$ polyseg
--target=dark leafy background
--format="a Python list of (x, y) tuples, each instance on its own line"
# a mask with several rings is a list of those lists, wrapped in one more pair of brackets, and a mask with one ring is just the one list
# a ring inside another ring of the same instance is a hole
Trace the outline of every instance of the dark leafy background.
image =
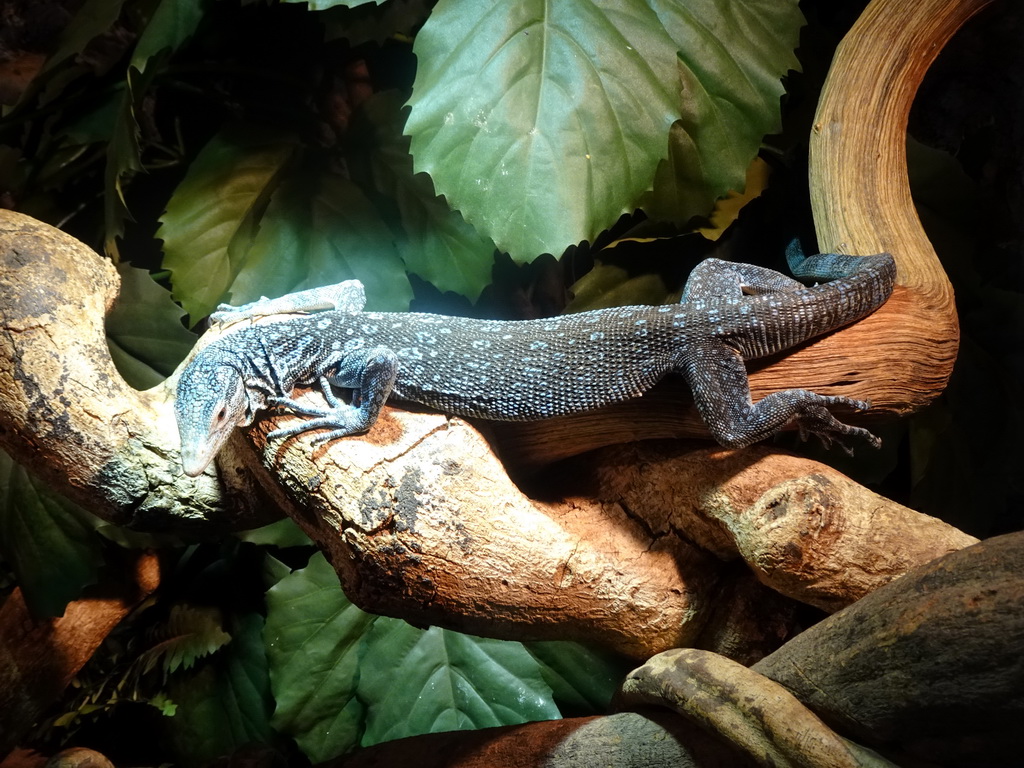
[[(495, 3), (476, 0), (281, 3), (232, 0), (5, 0), (0, 15), (0, 204), (57, 224), (115, 260), (122, 276), (122, 298), (107, 323), (110, 351), (125, 377), (140, 389), (160, 383), (185, 355), (211, 308), (355, 277), (365, 282), (370, 306), (516, 318), (613, 305), (671, 300), (695, 262), (710, 255), (778, 266), (785, 242), (810, 233), (805, 155), (814, 105), (835, 44), (863, 8), (862, 2), (744, 0)], [(252, 742), (317, 762), (361, 745), (432, 730), (468, 728), (603, 711), (624, 668), (622, 661), (574, 644), (497, 642), (364, 614), (346, 601), (330, 568), (288, 520), (217, 544), (163, 546), (173, 566), (156, 599), (115, 632), (35, 735), (44, 752), (66, 743), (94, 745), (124, 763), (201, 763)], [(910, 170), (921, 217), (956, 287), (964, 339), (951, 387), (932, 408), (885, 429), (883, 450), (849, 460), (800, 446), (893, 498), (982, 536), (1023, 528), (1021, 479), (1024, 198), (1022, 12), (1007, 2), (975, 20), (943, 53), (922, 88), (911, 119)], [(101, 523), (4, 457), (0, 464), (0, 545), (7, 589), (18, 583), (38, 615), (59, 615), (117, 547), (157, 543)]]

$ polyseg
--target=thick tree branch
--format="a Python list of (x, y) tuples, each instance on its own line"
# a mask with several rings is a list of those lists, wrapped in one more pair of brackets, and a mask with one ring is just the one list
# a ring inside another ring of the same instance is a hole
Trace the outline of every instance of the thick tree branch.
[[(17, 459), (37, 469), (88, 507), (117, 522), (172, 528), (205, 523), (210, 530), (257, 525), (271, 508), (292, 515), (329, 555), (350, 598), (371, 611), (503, 637), (568, 637), (604, 644), (640, 658), (677, 645), (725, 643), (740, 657), (759, 656), (787, 635), (788, 626), (736, 622), (723, 594), (741, 605), (761, 604), (759, 587), (727, 563), (745, 557), (760, 581), (787, 595), (831, 609), (844, 605), (907, 567), (973, 541), (941, 523), (884, 501), (821, 465), (759, 448), (740, 452), (705, 449), (690, 453), (675, 444), (603, 454), (581, 463), (572, 486), (551, 482), (552, 500), (533, 500), (514, 485), (482, 434), (462, 420), (389, 408), (369, 434), (313, 447), (307, 437), (267, 445), (264, 435), (286, 416), (267, 417), (233, 440), (219, 460), (219, 469), (193, 481), (181, 475), (168, 385), (139, 393), (125, 386), (110, 365), (98, 318), (105, 302), (74, 297), (96, 285), (112, 287), (115, 278), (101, 259), (65, 236), (15, 214), (1, 213), (6, 224), (0, 231), (4, 286), (11, 295), (34, 296), (32, 303), (6, 303), (0, 440)], [(860, 562), (883, 538), (890, 559)], [(766, 531), (780, 532), (780, 508), (794, 526), (773, 539)], [(824, 517), (831, 521), (814, 541), (800, 534), (804, 527), (817, 532)], [(666, 504), (696, 515), (666, 514)], [(266, 499), (260, 517), (251, 511), (259, 498)]]

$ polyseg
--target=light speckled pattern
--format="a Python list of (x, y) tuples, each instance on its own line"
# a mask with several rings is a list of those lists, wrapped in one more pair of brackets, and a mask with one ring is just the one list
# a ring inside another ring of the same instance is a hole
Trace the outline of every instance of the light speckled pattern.
[[(353, 281), (223, 312), (247, 316), (325, 304), (324, 291), (341, 291), (340, 311), (330, 311), (242, 329), (204, 348), (180, 377), (176, 408), (186, 472), (197, 475), (211, 460), (233, 426), (249, 423), (257, 411), (276, 404), (309, 418), (271, 435), (280, 438), (315, 429), (326, 429), (317, 439), (332, 439), (370, 428), (387, 397), (417, 402), (451, 414), (494, 420), (525, 421), (584, 411), (642, 395), (669, 372), (685, 377), (712, 435), (726, 446), (744, 446), (763, 439), (795, 419), (802, 432), (816, 434), (827, 443), (853, 434), (878, 443), (868, 431), (837, 422), (826, 407), (841, 404), (866, 409), (866, 403), (799, 390), (779, 391), (752, 405), (743, 361), (771, 354), (860, 319), (885, 302), (895, 281), (895, 265), (889, 254), (860, 257), (821, 255), (797, 261), (794, 272), (803, 279), (829, 281), (810, 288), (773, 270), (711, 259), (701, 263), (690, 276), (680, 304), (615, 308), (529, 321), (490, 321), (428, 314), (363, 312), (361, 287)], [(289, 400), (295, 385), (320, 385), (330, 407), (313, 409)], [(328, 383), (353, 391), (353, 404), (338, 402)]]

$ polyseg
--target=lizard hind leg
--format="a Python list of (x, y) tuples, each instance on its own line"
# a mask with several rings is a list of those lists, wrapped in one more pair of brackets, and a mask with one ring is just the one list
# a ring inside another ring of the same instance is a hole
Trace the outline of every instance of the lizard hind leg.
[[(312, 430), (328, 430), (313, 439), (315, 444), (367, 431), (377, 420), (380, 410), (390, 394), (398, 371), (398, 361), (394, 351), (386, 347), (380, 346), (360, 351), (358, 355), (350, 355), (336, 365), (332, 373), (324, 372), (317, 379), (328, 407), (320, 408), (306, 405), (287, 397), (272, 398), (268, 402), (300, 415), (312, 417), (293, 426), (275, 430), (268, 434), (267, 439), (287, 438)], [(339, 400), (331, 389), (331, 381), (336, 381), (340, 385), (354, 390), (359, 405), (350, 405)]]
[(743, 263), (730, 262), (714, 258), (710, 258), (701, 262), (692, 270), (684, 288), (681, 303), (703, 299), (738, 298), (744, 295), (756, 295), (768, 293), (797, 291), (805, 287), (802, 283), (772, 269)]
[(867, 430), (840, 422), (828, 409), (833, 406), (844, 406), (866, 411), (870, 403), (840, 396), (828, 396), (801, 389), (792, 389), (771, 393), (754, 404), (751, 399), (746, 369), (739, 353), (724, 343), (710, 340), (691, 349), (677, 367), (691, 388), (697, 407), (712, 436), (723, 446), (734, 448), (745, 447), (771, 436), (790, 423), (795, 423), (803, 440), (813, 433), (828, 447), (834, 442), (848, 453), (853, 453), (848, 438), (864, 439), (874, 447), (880, 446), (880, 440)]

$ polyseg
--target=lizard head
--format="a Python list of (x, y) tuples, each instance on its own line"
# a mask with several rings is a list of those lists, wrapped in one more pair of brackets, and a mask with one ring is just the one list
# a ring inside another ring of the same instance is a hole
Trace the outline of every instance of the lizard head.
[(175, 409), (181, 444), (181, 459), (184, 473), (193, 477), (200, 475), (212, 461), (236, 426), (244, 426), (251, 423), (254, 414), (242, 374), (230, 361), (218, 358), (215, 354), (205, 355), (201, 352), (183, 372), (178, 382)]

